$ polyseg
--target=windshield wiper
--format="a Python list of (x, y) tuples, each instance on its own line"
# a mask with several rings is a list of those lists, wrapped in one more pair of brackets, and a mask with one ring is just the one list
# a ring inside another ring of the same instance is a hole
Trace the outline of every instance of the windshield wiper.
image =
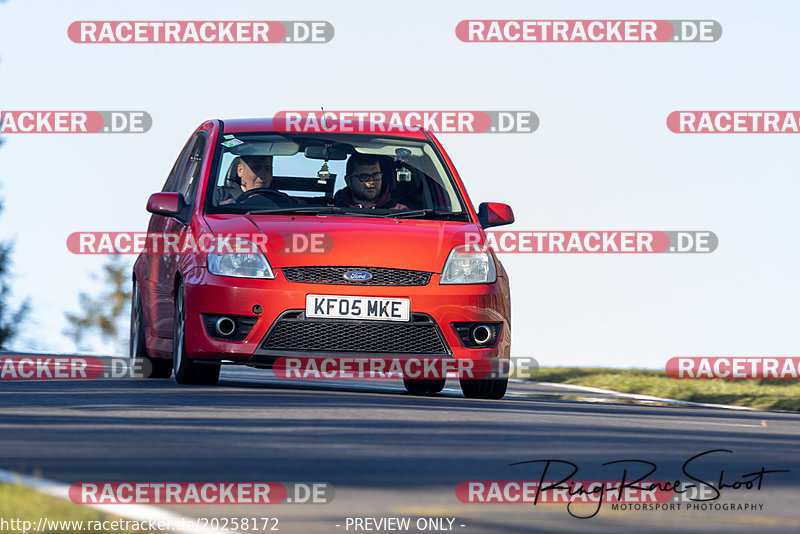
[(244, 214), (248, 215), (277, 214), (304, 214), (315, 215), (338, 214), (344, 214), (352, 216), (369, 217), (379, 216), (342, 207), (330, 206), (295, 206), (291, 207), (249, 210)]
[(430, 209), (420, 209), (422, 210), (400, 211), (394, 213), (390, 213), (384, 216), (390, 218), (447, 218), (455, 216), (463, 217), (466, 213), (462, 212), (454, 212), (438, 211)]

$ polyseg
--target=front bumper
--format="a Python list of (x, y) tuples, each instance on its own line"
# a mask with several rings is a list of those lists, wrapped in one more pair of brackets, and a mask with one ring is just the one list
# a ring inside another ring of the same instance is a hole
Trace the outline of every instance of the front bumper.
[[(196, 268), (186, 275), (184, 282), (187, 315), (186, 320), (187, 356), (194, 359), (225, 360), (242, 363), (268, 362), (279, 356), (369, 356), (373, 355), (434, 356), (475, 359), (508, 358), (510, 351), (510, 304), (508, 280), (500, 276), (495, 284), (479, 285), (439, 285), (439, 274), (433, 274), (429, 283), (424, 286), (335, 285), (291, 282), (286, 279), (282, 269), (275, 269), (275, 280), (266, 280), (224, 277), (211, 274), (205, 268)], [(401, 346), (395, 354), (386, 351), (392, 347), (381, 346), (379, 350), (370, 350), (367, 345), (354, 350), (326, 350), (322, 345), (318, 348), (307, 344), (299, 351), (265, 347), (264, 342), (278, 324), (278, 319), (333, 324), (354, 324), (365, 327), (386, 325), (381, 321), (322, 319), (306, 320), (303, 313), (307, 294), (402, 298), (409, 298), (412, 316), (429, 318), (438, 330), (444, 346), (444, 353), (434, 354), (428, 350), (418, 353), (404, 352)], [(203, 318), (209, 315), (226, 315), (248, 317), (256, 319), (246, 336), (240, 341), (217, 339), (209, 333)], [(498, 340), (487, 348), (467, 348), (452, 325), (465, 322), (492, 322), (501, 324)], [(254, 312), (259, 305), (262, 311), (259, 315)]]

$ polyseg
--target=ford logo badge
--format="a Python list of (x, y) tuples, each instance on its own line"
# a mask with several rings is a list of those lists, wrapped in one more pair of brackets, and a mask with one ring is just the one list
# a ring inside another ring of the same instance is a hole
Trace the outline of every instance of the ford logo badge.
[(373, 277), (371, 274), (365, 271), (361, 271), (355, 270), (357, 271), (350, 271), (346, 272), (343, 276), (346, 280), (353, 281), (367, 281), (372, 279)]

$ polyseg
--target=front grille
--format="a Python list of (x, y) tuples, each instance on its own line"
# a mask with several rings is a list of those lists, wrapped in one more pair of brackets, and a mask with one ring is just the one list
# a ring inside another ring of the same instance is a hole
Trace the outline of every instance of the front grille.
[(390, 322), (355, 320), (325, 319), (307, 319), (302, 311), (285, 312), (275, 323), (266, 336), (261, 346), (262, 350), (272, 351), (276, 350), (316, 352), (378, 353), (428, 355), (448, 355), (449, 351), (435, 322), (426, 314), (412, 314), (410, 322)]
[[(399, 269), (363, 267), (290, 267), (283, 269), (284, 276), (291, 282), (343, 285), (409, 286), (423, 286), (428, 284), (432, 274), (428, 272)], [(343, 278), (344, 274), (351, 271), (364, 271), (370, 273), (373, 278), (365, 281), (353, 281)]]

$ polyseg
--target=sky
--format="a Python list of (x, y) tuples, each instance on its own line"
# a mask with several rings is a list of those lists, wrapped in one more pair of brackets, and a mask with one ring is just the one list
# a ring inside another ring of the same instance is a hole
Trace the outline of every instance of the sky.
[[(154, 118), (152, 128), (145, 134), (5, 135), (0, 154), (0, 195), (5, 207), (0, 216), (0, 239), (14, 239), (13, 304), (29, 296), (33, 308), (13, 349), (68, 352), (76, 348), (63, 334), (65, 311), (78, 311), (78, 292), (98, 293), (104, 257), (72, 255), (66, 248), (66, 236), (75, 231), (145, 231), (149, 215), (144, 208), (149, 194), (159, 191), (181, 148), (199, 123), (211, 118), (267, 117), (283, 110), (532, 110), (541, 121), (536, 132), (524, 134), (438, 134), (476, 205), (487, 200), (512, 204), (517, 221), (509, 230), (709, 230), (720, 238), (714, 253), (646, 255), (517, 254), (500, 256), (512, 280), (512, 356), (534, 356), (542, 366), (599, 366), (661, 368), (672, 356), (796, 356), (800, 351), (800, 285), (795, 231), (800, 225), (797, 135), (681, 135), (668, 131), (665, 117), (674, 110), (797, 110), (796, 26), (799, 5), (792, 2), (511, 2), (303, 2), (171, 0), (39, 2), (12, 0), (0, 4), (0, 110), (145, 110)], [(714, 19), (723, 26), (722, 37), (715, 43), (464, 43), (455, 38), (456, 23), (465, 19)], [(323, 20), (333, 24), (334, 38), (326, 44), (79, 44), (69, 41), (66, 28), (75, 20)], [(95, 340), (92, 351), (117, 352), (119, 347)]]

